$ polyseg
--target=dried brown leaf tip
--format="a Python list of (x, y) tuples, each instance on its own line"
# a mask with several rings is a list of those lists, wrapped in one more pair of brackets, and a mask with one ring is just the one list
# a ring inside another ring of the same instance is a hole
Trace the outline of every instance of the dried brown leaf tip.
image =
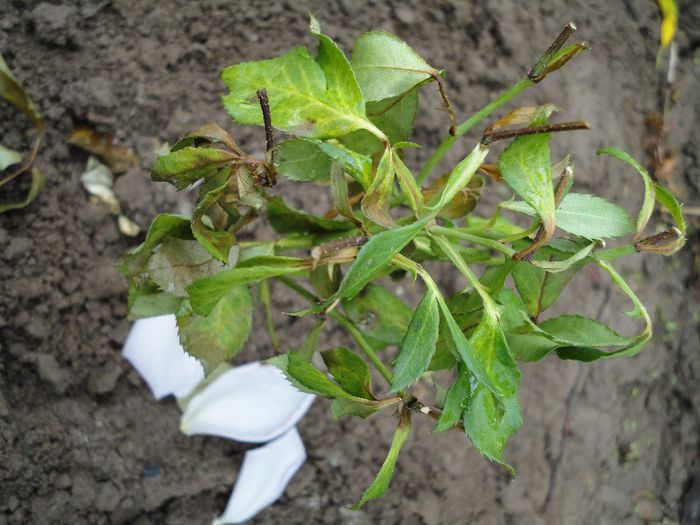
[(125, 172), (138, 164), (138, 158), (132, 148), (124, 146), (114, 145), (114, 135), (102, 135), (87, 126), (80, 126), (73, 131), (67, 140), (68, 143), (95, 155), (101, 159), (113, 172), (117, 174)]
[(503, 179), (499, 169), (498, 168), (497, 164), (483, 164), (479, 167), (479, 171), (493, 180), (493, 182), (499, 183), (503, 182)]
[(682, 248), (685, 242), (685, 237), (681, 231), (674, 226), (669, 229), (635, 242), (635, 247), (637, 251), (644, 251), (668, 256), (673, 254)]
[(547, 75), (559, 69), (580, 52), (584, 51), (590, 48), (589, 44), (586, 41), (573, 44), (563, 47), (566, 42), (577, 29), (574, 23), (569, 23), (565, 27), (529, 72), (528, 77), (533, 82), (538, 83), (544, 79)]

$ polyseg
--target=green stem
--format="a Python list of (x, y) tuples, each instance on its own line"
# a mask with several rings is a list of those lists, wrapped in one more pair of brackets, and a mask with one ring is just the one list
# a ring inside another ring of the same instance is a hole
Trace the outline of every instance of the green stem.
[(497, 312), (495, 304), (488, 292), (481, 283), (476, 275), (472, 271), (461, 256), (456, 246), (451, 243), (444, 237), (437, 235), (434, 238), (438, 245), (445, 253), (456, 267), (464, 276), (481, 298), (485, 309), (492, 317), (497, 317)]
[(595, 251), (595, 258), (607, 261), (635, 254), (637, 251), (633, 244), (627, 244), (621, 246)]
[(622, 355), (631, 356), (636, 355), (651, 338), (653, 329), (653, 324), (646, 308), (635, 294), (621, 275), (617, 273), (610, 263), (606, 261), (599, 260), (595, 262), (607, 272), (612, 281), (627, 295), (633, 304), (634, 309), (626, 314), (630, 316), (635, 316), (643, 319), (646, 327), (636, 336), (633, 344), (621, 350), (610, 354), (611, 355)]
[(282, 250), (307, 248), (313, 246), (314, 238), (311, 236), (283, 236), (275, 240), (265, 241), (243, 241), (238, 244), (242, 248), (270, 245)]
[(434, 226), (429, 229), (433, 233), (449, 237), (466, 241), (475, 244), (487, 247), (499, 252), (509, 257), (516, 253), (515, 250), (495, 240), (482, 237), (454, 229), (438, 226)]
[[(336, 310), (332, 310), (328, 315), (339, 323), (349, 334), (367, 357), (374, 365), (387, 382), (391, 384), (393, 376), (361, 333), (348, 318)], [(309, 301), (314, 303), (320, 300), (312, 293), (292, 279), (285, 276), (278, 276), (277, 279), (282, 283)]]
[(387, 382), (391, 385), (393, 376), (378, 356), (374, 350), (364, 338), (360, 332), (349, 319), (335, 310), (333, 310), (329, 315), (334, 319), (348, 332), (368, 358), (374, 365)]
[(276, 352), (279, 353), (281, 348), (276, 333), (272, 317), (270, 293), (268, 280), (264, 280), (260, 282), (259, 294), (261, 302), (263, 303), (266, 317), (266, 323), (271, 343)]
[(528, 79), (522, 79), (514, 85), (509, 88), (499, 96), (470, 117), (456, 128), (456, 132), (454, 136), (450, 135), (445, 138), (425, 164), (421, 170), (417, 178), (418, 185), (423, 184), (453, 145), (459, 137), (465, 134), (477, 124), (483, 120), (496, 110), (508, 102), (513, 98), (525, 90), (535, 85), (534, 82)]
[(541, 222), (539, 219), (535, 219), (530, 227), (515, 234), (500, 239), (501, 242), (506, 243), (511, 243), (529, 236), (534, 233), (540, 228)]

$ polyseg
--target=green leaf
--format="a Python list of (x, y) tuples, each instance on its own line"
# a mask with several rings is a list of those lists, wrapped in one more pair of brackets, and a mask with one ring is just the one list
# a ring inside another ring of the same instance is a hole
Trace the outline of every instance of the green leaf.
[(189, 218), (184, 216), (168, 214), (160, 214), (153, 221), (142, 244), (131, 250), (124, 256), (123, 263), (119, 268), (126, 276), (132, 280), (141, 270), (152, 254), (154, 250), (165, 238), (169, 237), (181, 239), (193, 239)]
[(644, 319), (645, 328), (637, 335), (628, 339), (629, 344), (615, 351), (607, 352), (595, 348), (585, 347), (563, 347), (556, 350), (559, 357), (563, 359), (573, 359), (587, 362), (602, 359), (621, 357), (625, 356), (630, 357), (638, 354), (651, 338), (652, 334), (652, 322), (644, 306), (633, 291), (621, 276), (615, 270), (610, 263), (597, 259), (597, 264), (609, 275), (614, 284), (618, 286), (630, 299), (633, 304), (633, 309), (625, 314), (631, 317)]
[[(516, 393), (520, 378), (520, 372), (510, 353), (504, 333), (497, 318), (490, 314), (490, 310), (486, 309), (482, 319), (469, 340), (474, 358), (479, 365), (474, 369), (470, 368), (470, 372), (475, 375), (478, 380), (489, 388), (494, 394), (500, 398), (512, 397)], [(486, 380), (483, 376), (482, 371), (486, 372)]]
[(399, 96), (372, 102), (368, 102), (366, 108), (368, 116), (373, 123), (386, 134), (390, 142), (396, 147), (400, 143), (409, 139), (413, 133), (416, 116), (418, 110), (419, 94), (419, 89), (415, 88)]
[(501, 307), (499, 310), (499, 320), (505, 333), (516, 331), (520, 333), (526, 332), (534, 330), (539, 330), (529, 317), (526, 304), (520, 296), (516, 295), (514, 291), (509, 288), (505, 288), (498, 293), (495, 297), (496, 301)]
[(0, 204), (0, 213), (16, 209), (20, 209), (25, 207), (34, 201), (44, 186), (45, 180), (38, 168), (34, 167), (31, 170), (31, 178), (29, 190), (26, 195), (22, 200), (8, 203)]
[(576, 315), (564, 315), (541, 322), (538, 326), (546, 332), (559, 343), (558, 346), (574, 346), (600, 348), (624, 346), (630, 344), (631, 340), (622, 336), (607, 326), (593, 319)]
[(335, 419), (338, 420), (342, 417), (347, 416), (356, 416), (364, 419), (372, 415), (384, 407), (383, 405), (376, 403), (359, 402), (355, 400), (343, 398), (336, 398), (331, 403), (331, 412)]
[(128, 319), (133, 320), (170, 314), (175, 314), (179, 309), (183, 299), (171, 293), (160, 291), (157, 286), (142, 287), (141, 290), (132, 285), (129, 290), (129, 296)]
[(444, 301), (438, 301), (447, 329), (445, 333), (447, 344), (452, 350), (467, 366), (469, 372), (475, 376), (477, 380), (485, 385), (495, 394), (500, 397), (508, 397), (513, 395), (517, 388), (520, 375), (518, 369), (510, 355), (503, 332), (497, 319), (487, 314), (483, 316), (470, 340), (466, 338)]
[(412, 309), (381, 285), (370, 284), (363, 291), (352, 299), (343, 301), (343, 306), (349, 318), (360, 332), (365, 336), (382, 343), (382, 346), (397, 344), (404, 338), (413, 314)]
[(12, 73), (1, 55), (0, 56), (0, 97), (1, 97), (24, 113), (41, 131), (44, 127), (44, 122), (36, 106), (29, 97), (20, 83)]
[(411, 420), (410, 413), (406, 407), (401, 411), (401, 417), (394, 435), (392, 443), (388, 454), (381, 468), (372, 484), (365, 490), (360, 500), (354, 504), (352, 508), (356, 510), (360, 509), (367, 501), (383, 496), (388, 489), (394, 473), (396, 463), (400, 450), (409, 437), (411, 429)]
[[(572, 234), (591, 239), (613, 238), (629, 234), (635, 231), (634, 221), (627, 210), (596, 196), (576, 193), (569, 193), (563, 200), (556, 211), (556, 226)], [(522, 201), (501, 203), (502, 208), (532, 216), (536, 215), (531, 206)]]
[(444, 336), (445, 330), (442, 325), (440, 326), (438, 341), (436, 345), (436, 350), (429, 364), (428, 369), (430, 371), (435, 371), (451, 369), (455, 367), (457, 363), (455, 356), (448, 346)]
[[(450, 311), (457, 321), (464, 332), (468, 328), (467, 320), (474, 318), (473, 314), (483, 310), (483, 301), (477, 292), (473, 290), (468, 293), (461, 292), (447, 299), (447, 303)], [(481, 275), (479, 280), (483, 287), (487, 289), (492, 296), (496, 296), (502, 289), (508, 276), (512, 272), (517, 262), (511, 258), (507, 258), (502, 265), (487, 267)]]
[(547, 232), (554, 232), (555, 215), (554, 192), (552, 180), (550, 153), (548, 144), (551, 134), (543, 134), (518, 137), (505, 149), (498, 159), (498, 168), (504, 180), (510, 188), (526, 202), (539, 216)]
[[(560, 272), (551, 273), (535, 266), (531, 262), (520, 261), (515, 264), (513, 271), (513, 278), (519, 293), (527, 305), (528, 312), (531, 317), (535, 318), (557, 301), (562, 290), (585, 262), (580, 262), (570, 268)], [(540, 258), (546, 250), (542, 250), (535, 256)]]
[(356, 216), (353, 210), (348, 193), (348, 181), (344, 172), (337, 164), (331, 171), (331, 192), (334, 208), (338, 215), (349, 220), (358, 227), (362, 228), (362, 223)]
[(388, 146), (379, 161), (373, 181), (362, 200), (361, 204), (361, 208), (368, 219), (377, 224), (389, 228), (394, 228), (396, 224), (390, 214), (390, 205), (394, 187), (394, 175), (393, 152)]
[(308, 267), (309, 263), (304, 259), (288, 257), (266, 256), (258, 256), (239, 262), (237, 267), (223, 271), (215, 275), (199, 279), (187, 287), (192, 308), (197, 314), (208, 316), (216, 304), (232, 289), (239, 286), (276, 276), (289, 274), (298, 272)]
[(395, 151), (393, 154), (393, 162), (396, 175), (400, 186), (407, 199), (409, 206), (417, 217), (424, 204), (423, 199), (423, 195), (413, 175)]
[(531, 262), (525, 261), (516, 262), (512, 272), (515, 285), (521, 297), (527, 306), (528, 312), (531, 317), (536, 318), (539, 314), (541, 310), (540, 304), (544, 282), (548, 275), (544, 270), (534, 266)]
[(266, 362), (280, 368), (290, 380), (295, 387), (301, 391), (333, 399), (338, 398), (359, 399), (347, 392), (337, 384), (328, 378), (324, 373), (317, 369), (296, 352), (290, 352), (288, 353), (279, 355), (269, 359)]
[(18, 152), (5, 147), (0, 144), (0, 172), (4, 170), (10, 166), (20, 163), (22, 160), (22, 155)]
[(465, 407), (463, 416), (465, 431), (477, 450), (488, 458), (504, 465), (513, 473), (513, 468), (503, 462), (502, 451), (509, 437), (522, 426), (522, 418), (518, 401), (515, 393), (502, 401), (497, 398), (484, 386), (472, 382), (470, 390), (465, 401)]
[(251, 330), (253, 309), (252, 299), (248, 290), (244, 285), (231, 290), (223, 297), (218, 302), (207, 317), (199, 316), (188, 307), (184, 307), (177, 315), (177, 322), (182, 344), (186, 351), (201, 362), (208, 373), (225, 361), (231, 360), (241, 349), (247, 340)]
[[(392, 145), (396, 148), (398, 144), (410, 138), (413, 133), (418, 106), (419, 96), (419, 88), (417, 87), (399, 96), (372, 102), (366, 103), (366, 112), (371, 122), (384, 132)], [(381, 151), (385, 146), (377, 137), (364, 130), (358, 130), (344, 137), (342, 141), (352, 149), (361, 153), (368, 155)]]
[(442, 432), (451, 429), (459, 422), (462, 417), (463, 409), (463, 403), (469, 391), (470, 375), (464, 363), (460, 363), (458, 369), (458, 376), (448, 389), (446, 394), (442, 413), (436, 424), (434, 432)]
[(360, 249), (353, 263), (348, 270), (336, 295), (338, 298), (351, 299), (357, 295), (367, 284), (382, 275), (386, 267), (391, 261), (417, 234), (427, 223), (428, 218), (401, 227), (384, 231), (371, 237), (369, 241)]
[(327, 219), (289, 207), (280, 197), (270, 197), (267, 202), (267, 207), (268, 219), (272, 227), (279, 233), (306, 233), (308, 234), (347, 231), (355, 228), (353, 224), (345, 220), (341, 221)]
[(459, 192), (466, 188), (488, 154), (489, 150), (478, 144), (451, 172), (441, 192), (430, 201), (426, 207), (434, 218), (445, 206), (451, 202)]
[(341, 144), (336, 142), (324, 141), (319, 144), (319, 147), (333, 160), (337, 162), (340, 167), (365, 189), (370, 187), (372, 179), (372, 158), (347, 148)]
[(330, 179), (332, 161), (336, 161), (346, 173), (350, 175), (366, 189), (371, 183), (371, 158), (351, 150), (339, 143), (301, 138), (285, 140), (275, 148), (274, 159), (277, 172), (291, 180), (298, 181), (310, 181), (321, 182)]
[(364, 360), (348, 349), (344, 347), (338, 347), (332, 349), (326, 350), (321, 353), (323, 359), (330, 373), (345, 391), (357, 397), (372, 400), (374, 397), (371, 387), (371, 375), (370, 370)]
[(630, 165), (635, 168), (642, 178), (644, 183), (645, 189), (644, 200), (637, 219), (636, 228), (636, 237), (639, 237), (645, 228), (653, 212), (655, 199), (655, 187), (648, 173), (636, 160), (623, 150), (615, 147), (600, 148), (596, 152), (597, 155), (605, 154), (609, 155)]
[(273, 156), (277, 173), (295, 181), (324, 181), (329, 178), (332, 161), (316, 141), (299, 138), (295, 138), (281, 142), (276, 148)]
[(196, 280), (216, 274), (222, 268), (222, 264), (211, 256), (197, 241), (180, 239), (169, 237), (160, 243), (146, 263), (144, 275), (160, 286), (162, 290), (183, 297), (187, 295), (187, 287)]
[(543, 358), (556, 348), (558, 344), (546, 336), (538, 332), (522, 333), (524, 334), (508, 332), (506, 336), (511, 354), (516, 361), (521, 362), (534, 362)]
[(405, 336), (401, 343), (400, 350), (395, 362), (393, 378), (390, 391), (397, 392), (407, 387), (417, 380), (428, 367), (435, 352), (439, 328), (439, 313), (438, 302), (434, 290), (428, 287), (424, 296), (416, 309)]
[(374, 31), (360, 35), (355, 42), (352, 55), (352, 66), (357, 77), (358, 82), (367, 101), (376, 101), (399, 96), (418, 85), (430, 80), (440, 73), (430, 66), (406, 43), (394, 35), (380, 31)]
[(360, 113), (364, 112), (365, 102), (353, 70), (345, 55), (331, 38), (321, 32), (318, 22), (312, 15), (310, 26), (310, 30), (319, 40), (317, 56), (317, 61), (326, 77), (326, 89), (335, 95), (337, 99), (343, 101)]
[(200, 179), (212, 176), (225, 164), (237, 159), (237, 155), (221, 149), (209, 148), (184, 147), (169, 154), (157, 157), (152, 170), (151, 176), (154, 181), (165, 181), (171, 183), (178, 189), (183, 189)]
[(674, 220), (676, 225), (685, 237), (687, 227), (682, 212), (681, 206), (674, 195), (669, 190), (657, 183), (655, 185), (655, 197), (657, 202), (668, 210)]
[(224, 194), (228, 186), (228, 178), (221, 184), (207, 192), (198, 202), (194, 210), (191, 222), (192, 231), (196, 240), (213, 256), (220, 261), (226, 264), (228, 262), (229, 253), (235, 241), (235, 237), (232, 232), (225, 230), (218, 230), (210, 228), (203, 220)]
[(303, 47), (297, 47), (280, 57), (269, 60), (242, 63), (223, 69), (222, 78), (231, 93), (223, 97), (224, 106), (232, 117), (241, 124), (263, 125), (263, 119), (256, 92), (261, 89), (267, 89), (272, 123), (275, 128), (300, 136), (312, 138), (331, 138), (338, 137), (359, 129), (365, 129), (381, 137), (382, 133), (366, 118), (364, 103), (354, 95), (352, 87), (343, 84), (352, 84), (353, 78), (348, 75), (347, 70), (337, 69), (340, 51), (325, 44), (318, 60), (324, 64), (320, 66)]

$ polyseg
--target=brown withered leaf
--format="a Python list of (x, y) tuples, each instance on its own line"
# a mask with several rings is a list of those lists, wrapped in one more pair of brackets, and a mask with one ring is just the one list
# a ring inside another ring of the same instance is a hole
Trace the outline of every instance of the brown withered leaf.
[(560, 109), (551, 104), (546, 104), (541, 106), (523, 107), (517, 108), (491, 124), (484, 132), (485, 136), (489, 135), (495, 131), (508, 126), (527, 126), (531, 124), (537, 119), (543, 116), (547, 117), (552, 113)]
[[(0, 171), (3, 175), (0, 179), (0, 187), (26, 172), (30, 173), (31, 178), (29, 190), (25, 198), (17, 202), (0, 204), (0, 213), (7, 211), (24, 207), (34, 200), (43, 187), (44, 183), (44, 177), (34, 164), (45, 129), (45, 123), (36, 106), (17, 79), (10, 70), (0, 53), (0, 97), (21, 111), (35, 124), (37, 131), (30, 152), (24, 158), (16, 152), (0, 146)], [(8, 172), (4, 171), (11, 166), (15, 167)]]
[(85, 190), (98, 202), (106, 206), (112, 214), (118, 217), (118, 228), (122, 234), (133, 237), (140, 233), (140, 227), (132, 220), (122, 214), (120, 204), (114, 192), (114, 177), (112, 173), (106, 165), (100, 163), (96, 158), (91, 156), (88, 160), (86, 170), (81, 176), (81, 182)]
[(0, 97), (4, 99), (27, 115), (32, 121), (40, 132), (44, 130), (45, 124), (34, 103), (29, 97), (21, 84), (9, 69), (2, 56), (0, 54)]
[[(480, 195), (480, 191), (484, 183), (483, 179), (478, 176), (474, 176), (470, 181), (467, 186), (457, 193), (453, 199), (443, 207), (439, 214), (442, 218), (455, 219), (463, 217), (473, 210), (478, 202)], [(424, 199), (427, 202), (441, 191), (442, 188), (449, 178), (449, 173), (439, 178), (427, 188), (422, 191)]]
[(680, 250), (685, 243), (685, 237), (681, 231), (675, 227), (650, 236), (635, 242), (635, 247), (637, 251), (644, 251), (668, 256), (673, 254)]
[(119, 146), (114, 144), (114, 137), (111, 135), (102, 135), (87, 126), (80, 126), (74, 130), (68, 138), (67, 142), (97, 156), (116, 174), (122, 173), (137, 165), (139, 159), (131, 147)]
[(491, 178), (495, 182), (500, 184), (503, 180), (500, 171), (496, 164), (483, 164), (479, 167), (479, 171)]

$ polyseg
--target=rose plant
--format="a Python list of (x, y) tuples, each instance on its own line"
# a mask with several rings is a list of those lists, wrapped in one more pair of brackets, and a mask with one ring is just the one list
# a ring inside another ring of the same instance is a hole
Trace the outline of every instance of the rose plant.
[[(250, 334), (255, 302), (263, 304), (275, 356), (268, 359), (299, 391), (329, 399), (333, 416), (367, 418), (380, 411), (396, 411), (398, 421), (389, 452), (374, 481), (354, 505), (356, 509), (387, 491), (401, 447), (410, 435), (413, 417), (433, 417), (438, 432), (454, 429), (464, 432), (478, 452), (504, 466), (503, 450), (509, 437), (523, 424), (518, 398), (519, 362), (534, 362), (548, 355), (587, 362), (636, 355), (652, 337), (652, 320), (637, 295), (613, 266), (613, 260), (640, 252), (670, 255), (684, 244), (685, 225), (677, 199), (628, 154), (614, 147), (598, 150), (631, 166), (643, 179), (643, 203), (635, 218), (624, 208), (598, 196), (572, 191), (574, 166), (568, 155), (553, 161), (549, 145), (556, 132), (588, 129), (586, 121), (551, 123), (554, 105), (518, 108), (487, 126), (482, 122), (520, 93), (535, 86), (587, 48), (587, 43), (566, 44), (576, 27), (569, 23), (524, 77), (462, 123), (457, 124), (441, 71), (431, 66), (406, 43), (388, 32), (373, 31), (358, 36), (350, 60), (312, 17), (310, 28), (319, 45), (316, 56), (301, 46), (273, 59), (230, 65), (221, 75), (229, 91), (221, 100), (237, 124), (264, 126), (268, 153), (261, 159), (248, 155), (225, 129), (209, 123), (175, 143), (168, 154), (156, 158), (151, 177), (183, 189), (197, 184), (197, 201), (191, 216), (164, 214), (155, 218), (142, 244), (126, 254), (121, 267), (129, 282), (129, 316), (134, 319), (174, 314), (183, 350), (201, 363), (205, 375), (215, 374), (238, 354)], [(634, 305), (628, 315), (641, 321), (641, 330), (632, 336), (621, 335), (601, 321), (578, 315), (545, 316), (571, 278), (588, 264), (598, 266)], [(405, 159), (415, 121), (421, 88), (436, 85), (449, 118), (449, 133), (415, 176)], [(290, 289), (308, 302), (308, 308), (289, 315), (316, 317), (314, 329), (297, 346), (277, 336), (270, 316), (275, 303), (270, 284)], [(278, 177), (330, 189), (334, 207), (323, 216), (292, 208), (274, 188)], [(441, 160), (458, 139), (481, 123), (484, 129), (481, 140), (445, 176), (431, 177)], [(515, 194), (486, 215), (474, 212), (484, 181), (507, 186)], [(465, 289), (446, 297), (426, 267), (453, 267), (464, 277)], [(449, 386), (436, 385), (434, 400), (416, 399), (413, 386), (438, 369), (453, 372)], [(421, 282), (422, 298), (413, 308), (392, 293), (393, 281)], [(334, 322), (345, 330), (356, 346), (325, 348), (323, 330)], [(649, 237), (645, 232), (656, 204), (666, 209), (674, 224)], [(240, 240), (241, 234), (257, 220), (266, 220), (277, 234), (271, 239)], [(491, 152), (492, 143), (512, 140), (498, 156)], [(604, 240), (626, 238), (611, 248)]]

